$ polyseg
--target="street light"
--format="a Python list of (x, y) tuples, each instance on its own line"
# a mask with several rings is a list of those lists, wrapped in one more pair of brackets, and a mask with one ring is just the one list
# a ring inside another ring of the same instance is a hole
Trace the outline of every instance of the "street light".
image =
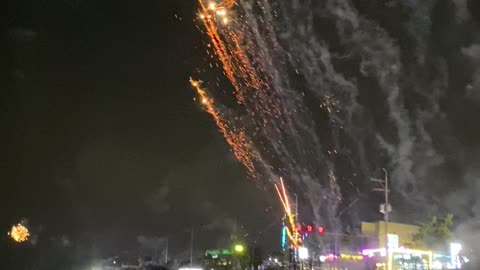
[(236, 244), (234, 247), (234, 249), (235, 253), (239, 254), (243, 254), (245, 250), (245, 247), (244, 246), (240, 244)]

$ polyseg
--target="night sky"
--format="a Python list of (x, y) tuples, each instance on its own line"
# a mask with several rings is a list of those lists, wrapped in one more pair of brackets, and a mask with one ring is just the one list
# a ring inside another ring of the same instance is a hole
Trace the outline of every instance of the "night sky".
[[(169, 237), (173, 253), (181, 254), (189, 246), (189, 230), (193, 226), (198, 234), (198, 249), (224, 245), (236, 221), (240, 233), (248, 233), (248, 240), (259, 239), (267, 250), (278, 249), (281, 210), (276, 197), (249, 178), (244, 167), (237, 161), (211, 119), (194, 100), (195, 94), (188, 82), (190, 75), (202, 73), (204, 78), (227, 82), (218, 69), (207, 69), (206, 39), (198, 28), (196, 0), (132, 1), (99, 1), (79, 0), (27, 1), (9, 1), (1, 45), (2, 83), (0, 105), (2, 122), (0, 172), (1, 184), (0, 253), (5, 254), (6, 264), (18, 270), (19, 260), (38, 265), (39, 269), (68, 269), (64, 265), (85, 263), (81, 259), (138, 251), (141, 237)], [(369, 176), (381, 176), (379, 168), (386, 167), (393, 171), (399, 192), (392, 195), (396, 204), (411, 201), (435, 204), (433, 212), (454, 212), (459, 223), (471, 230), (480, 220), (480, 203), (474, 193), (478, 190), (480, 150), (480, 6), (476, 1), (454, 0), (389, 2), (367, 0), (356, 2), (354, 8), (363, 18), (381, 26), (385, 33), (385, 43), (397, 44), (403, 70), (397, 81), (403, 93), (400, 112), (410, 116), (412, 132), (406, 141), (415, 141), (407, 159), (388, 152), (388, 142), (402, 150), (401, 137), (393, 131), (396, 125), (392, 119), (386, 120), (386, 96), (380, 91), (384, 77), (373, 75), (383, 63), (375, 62), (386, 55), (368, 55), (369, 42), (334, 34), (343, 25), (319, 11), (314, 31), (329, 47), (335, 68), (358, 86), (357, 101), (365, 109), (355, 115), (352, 133), (366, 149), (361, 156), (358, 145), (347, 150), (354, 165), (337, 165), (340, 182), (351, 176), (353, 182), (340, 183), (345, 200), (338, 209), (343, 209), (355, 198), (360, 198), (346, 222), (382, 218), (374, 209), (382, 198), (370, 195)], [(23, 246), (12, 244), (6, 235), (11, 226), (23, 220), (27, 223), (33, 234), (31, 242)], [(398, 210), (397, 218), (414, 218), (426, 212), (412, 213), (412, 205)], [(65, 260), (50, 268), (44, 258), (56, 253), (64, 254)], [(322, 126), (322, 114), (310, 108), (313, 121)], [(289, 186), (298, 193), (302, 191), (299, 180)], [(306, 194), (300, 201), (308, 205), (312, 197)], [(319, 107), (313, 98), (305, 105)], [(380, 137), (387, 141), (383, 144), (371, 139)], [(442, 92), (433, 104), (429, 103), (438, 92)], [(411, 161), (416, 165), (405, 169), (404, 165)], [(412, 185), (418, 188), (418, 193), (411, 193)], [(329, 11), (341, 8), (327, 5)], [(411, 179), (403, 175), (406, 171), (412, 174)], [(378, 51), (389, 50), (373, 45)], [(343, 163), (340, 157), (332, 163)]]
[[(16, 1), (10, 5), (6, 37), (9, 47), (2, 54), (7, 61), (6, 86), (2, 87), (2, 192), (1, 229), (5, 232), (24, 217), (38, 237), (38, 246), (48, 246), (64, 236), (75, 245), (90, 248), (95, 245), (104, 248), (105, 253), (124, 248), (136, 249), (138, 235), (161, 237), (175, 233), (170, 243), (174, 252), (188, 246), (188, 233), (181, 234), (192, 226), (205, 231), (215, 231), (219, 235), (197, 236), (202, 248), (216, 246), (218, 240), (228, 237), (232, 221), (236, 217), (239, 224), (262, 231), (271, 221), (262, 217), (273, 202), (267, 201), (238, 164), (208, 117), (193, 101), (194, 93), (187, 82), (190, 74), (204, 54), (202, 39), (193, 21), (195, 8), (192, 1), (151, 1), (129, 2), (107, 1)], [(8, 240), (2, 235), (2, 246)]]

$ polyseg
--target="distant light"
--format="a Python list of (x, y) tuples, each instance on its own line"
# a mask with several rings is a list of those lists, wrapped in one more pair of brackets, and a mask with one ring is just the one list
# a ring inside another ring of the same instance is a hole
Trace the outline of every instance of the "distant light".
[(226, 18), (222, 18), (224, 19), (222, 20), (224, 24), (228, 24), (229, 22), (228, 18), (224, 17)]
[[(202, 19), (206, 18), (205, 17), (205, 15), (204, 14), (200, 14), (199, 18), (200, 17)], [(199, 83), (195, 83), (194, 86), (197, 86), (198, 84)]]
[(287, 228), (284, 226), (283, 225), (282, 232), (282, 236), (281, 240), (282, 246), (282, 250), (285, 251), (286, 244), (287, 234)]
[(213, 2), (210, 2), (208, 6), (209, 9), (214, 10), (215, 10), (216, 6), (217, 5)]
[(362, 260), (365, 258), (361, 255), (355, 254), (354, 255), (350, 254), (342, 254), (344, 253), (340, 254), (340, 259), (349, 260), (357, 261)]
[(384, 248), (380, 248), (378, 249), (364, 249), (362, 252), (363, 255), (366, 256), (372, 257), (374, 256), (374, 252), (375, 253), (385, 254), (381, 256), (385, 256), (386, 254), (386, 249)]
[(451, 262), (456, 268), (460, 268), (461, 266), (459, 255), (461, 250), (462, 250), (462, 245), (459, 243), (450, 243), (450, 250), (451, 258)]
[(451, 256), (457, 256), (462, 249), (462, 245), (458, 243), (450, 243), (450, 246)]
[(242, 253), (244, 250), (245, 249), (243, 245), (238, 244), (234, 246), (234, 250), (238, 253)]
[(207, 104), (208, 103), (208, 99), (207, 98), (203, 98), (202, 101), (203, 104)]
[(441, 262), (439, 261), (433, 261), (432, 266), (433, 269), (442, 269), (442, 267), (443, 267)]
[(298, 250), (299, 253), (298, 254), (300, 259), (308, 259), (309, 257), (309, 253), (308, 249), (304, 247), (300, 247)]
[(179, 270), (204, 270), (202, 268), (196, 267), (183, 267), (181, 268), (177, 269)]
[(319, 257), (319, 258), (321, 262), (325, 262), (326, 261), (326, 257), (322, 255), (322, 256)]

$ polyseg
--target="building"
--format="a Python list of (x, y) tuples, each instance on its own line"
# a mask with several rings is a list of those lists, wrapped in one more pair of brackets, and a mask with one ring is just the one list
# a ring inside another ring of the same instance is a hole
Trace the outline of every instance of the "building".
[[(419, 226), (407, 224), (388, 222), (387, 227), (387, 231), (389, 235), (389, 246), (394, 247), (417, 248), (422, 248), (422, 246), (417, 246), (413, 241), (413, 235), (419, 231)], [(363, 235), (367, 237), (370, 241), (369, 246), (372, 247), (386, 247), (385, 221), (378, 221), (376, 222), (361, 222), (361, 231)]]
[(204, 261), (203, 265), (205, 269), (218, 270), (231, 270), (233, 266), (232, 267), (233, 261), (233, 254), (230, 250), (226, 249), (217, 249), (213, 250), (208, 250), (205, 252)]

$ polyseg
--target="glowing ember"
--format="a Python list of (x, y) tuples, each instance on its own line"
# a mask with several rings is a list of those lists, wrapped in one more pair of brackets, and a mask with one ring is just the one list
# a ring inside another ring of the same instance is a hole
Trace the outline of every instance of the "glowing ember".
[(21, 243), (27, 241), (30, 235), (28, 228), (27, 228), (23, 225), (19, 223), (19, 224), (12, 226), (12, 227), (11, 231), (7, 234), (16, 242)]
[(220, 9), (216, 11), (217, 15), (221, 16), (225, 16), (226, 14), (226, 10), (222, 9)]
[(216, 9), (216, 4), (212, 2), (210, 2), (208, 6), (209, 9), (214, 10)]

